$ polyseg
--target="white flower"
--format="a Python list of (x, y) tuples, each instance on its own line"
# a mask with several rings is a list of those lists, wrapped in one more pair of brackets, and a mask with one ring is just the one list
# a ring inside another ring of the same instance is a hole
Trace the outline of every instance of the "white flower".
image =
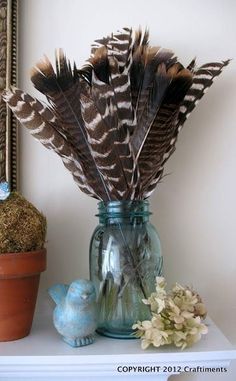
[(201, 302), (200, 302), (196, 304), (194, 308), (194, 313), (196, 316), (200, 316), (204, 318), (206, 317), (207, 313), (207, 311), (205, 305)]
[(146, 349), (153, 343), (151, 341), (144, 338), (145, 339), (142, 339), (141, 343), (141, 347), (142, 349)]
[(149, 305), (150, 305), (151, 311), (156, 311), (158, 307), (156, 300), (156, 293), (152, 293), (148, 299), (144, 299), (142, 300), (144, 304)]
[(151, 321), (143, 321), (142, 324), (142, 326), (144, 330), (148, 330), (148, 329), (152, 328), (152, 324)]
[(151, 311), (160, 313), (165, 307), (165, 299), (166, 295), (160, 295), (162, 296), (155, 294), (157, 293), (152, 293), (150, 297), (148, 299), (144, 299), (142, 300), (144, 304), (149, 305), (150, 305)]
[(156, 278), (156, 287), (159, 288), (165, 289), (166, 285), (166, 281), (164, 277), (158, 276)]
[(202, 335), (207, 333), (208, 329), (202, 322), (202, 318), (206, 316), (206, 309), (199, 295), (194, 291), (187, 287), (184, 287), (176, 283), (176, 284), (168, 294), (165, 289), (166, 285), (165, 279), (162, 277), (156, 277), (156, 292), (152, 293), (149, 298), (143, 300), (143, 303), (150, 306), (152, 316), (151, 320), (139, 321), (133, 325), (133, 329), (136, 329), (135, 335), (141, 339), (141, 345), (144, 350), (151, 345), (158, 347), (168, 344), (173, 344), (177, 347), (183, 349), (199, 341)]

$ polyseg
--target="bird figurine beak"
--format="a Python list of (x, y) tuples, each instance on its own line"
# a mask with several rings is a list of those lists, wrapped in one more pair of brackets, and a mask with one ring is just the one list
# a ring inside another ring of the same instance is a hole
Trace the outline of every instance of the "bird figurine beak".
[(86, 300), (88, 298), (89, 294), (83, 294), (81, 295), (82, 299)]

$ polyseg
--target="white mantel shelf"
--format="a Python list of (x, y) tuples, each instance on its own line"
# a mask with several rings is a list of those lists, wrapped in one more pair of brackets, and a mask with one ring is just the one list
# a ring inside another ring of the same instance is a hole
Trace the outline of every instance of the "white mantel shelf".
[[(167, 380), (171, 374), (178, 374), (180, 369), (184, 372), (185, 367), (224, 367), (228, 368), (232, 359), (236, 359), (236, 350), (212, 321), (208, 319), (209, 332), (201, 341), (191, 348), (182, 351), (167, 347), (160, 349), (149, 349), (145, 351), (141, 349), (139, 340), (118, 340), (97, 336), (94, 344), (79, 348), (72, 348), (63, 342), (52, 326), (51, 317), (43, 318), (35, 320), (30, 336), (20, 340), (0, 344), (0, 381), (30, 380), (45, 381), (51, 380), (72, 381), (78, 380), (85, 381), (107, 381), (112, 379), (121, 381), (130, 380), (134, 381), (151, 380)], [(160, 367), (158, 372), (128, 372), (119, 373), (117, 369), (119, 366), (138, 367)]]

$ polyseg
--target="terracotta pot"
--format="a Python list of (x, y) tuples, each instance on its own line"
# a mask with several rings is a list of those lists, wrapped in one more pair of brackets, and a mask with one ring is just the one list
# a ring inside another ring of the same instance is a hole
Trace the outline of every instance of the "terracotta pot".
[(28, 335), (31, 329), (39, 285), (40, 273), (46, 269), (46, 250), (44, 249), (39, 251), (20, 253), (12, 253), (0, 254), (0, 341), (9, 341), (19, 339)]

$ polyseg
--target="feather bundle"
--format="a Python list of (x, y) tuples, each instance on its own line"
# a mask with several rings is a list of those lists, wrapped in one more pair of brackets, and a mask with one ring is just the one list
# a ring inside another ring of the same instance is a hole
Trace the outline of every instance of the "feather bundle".
[(45, 95), (49, 104), (46, 106), (17, 88), (6, 89), (3, 97), (21, 124), (30, 130), (31, 134), (47, 148), (53, 150), (59, 155), (81, 190), (91, 196), (104, 201), (143, 199), (149, 197), (162, 177), (165, 163), (174, 151), (179, 132), (191, 112), (213, 82), (230, 61), (214, 62), (196, 67), (195, 59), (185, 68), (178, 60), (172, 51), (158, 47), (150, 47), (148, 30), (133, 31), (127, 27), (118, 32), (93, 43), (89, 60), (79, 70), (74, 63), (73, 68), (61, 50), (57, 52), (55, 69), (46, 57), (32, 69), (31, 79), (36, 89)]

